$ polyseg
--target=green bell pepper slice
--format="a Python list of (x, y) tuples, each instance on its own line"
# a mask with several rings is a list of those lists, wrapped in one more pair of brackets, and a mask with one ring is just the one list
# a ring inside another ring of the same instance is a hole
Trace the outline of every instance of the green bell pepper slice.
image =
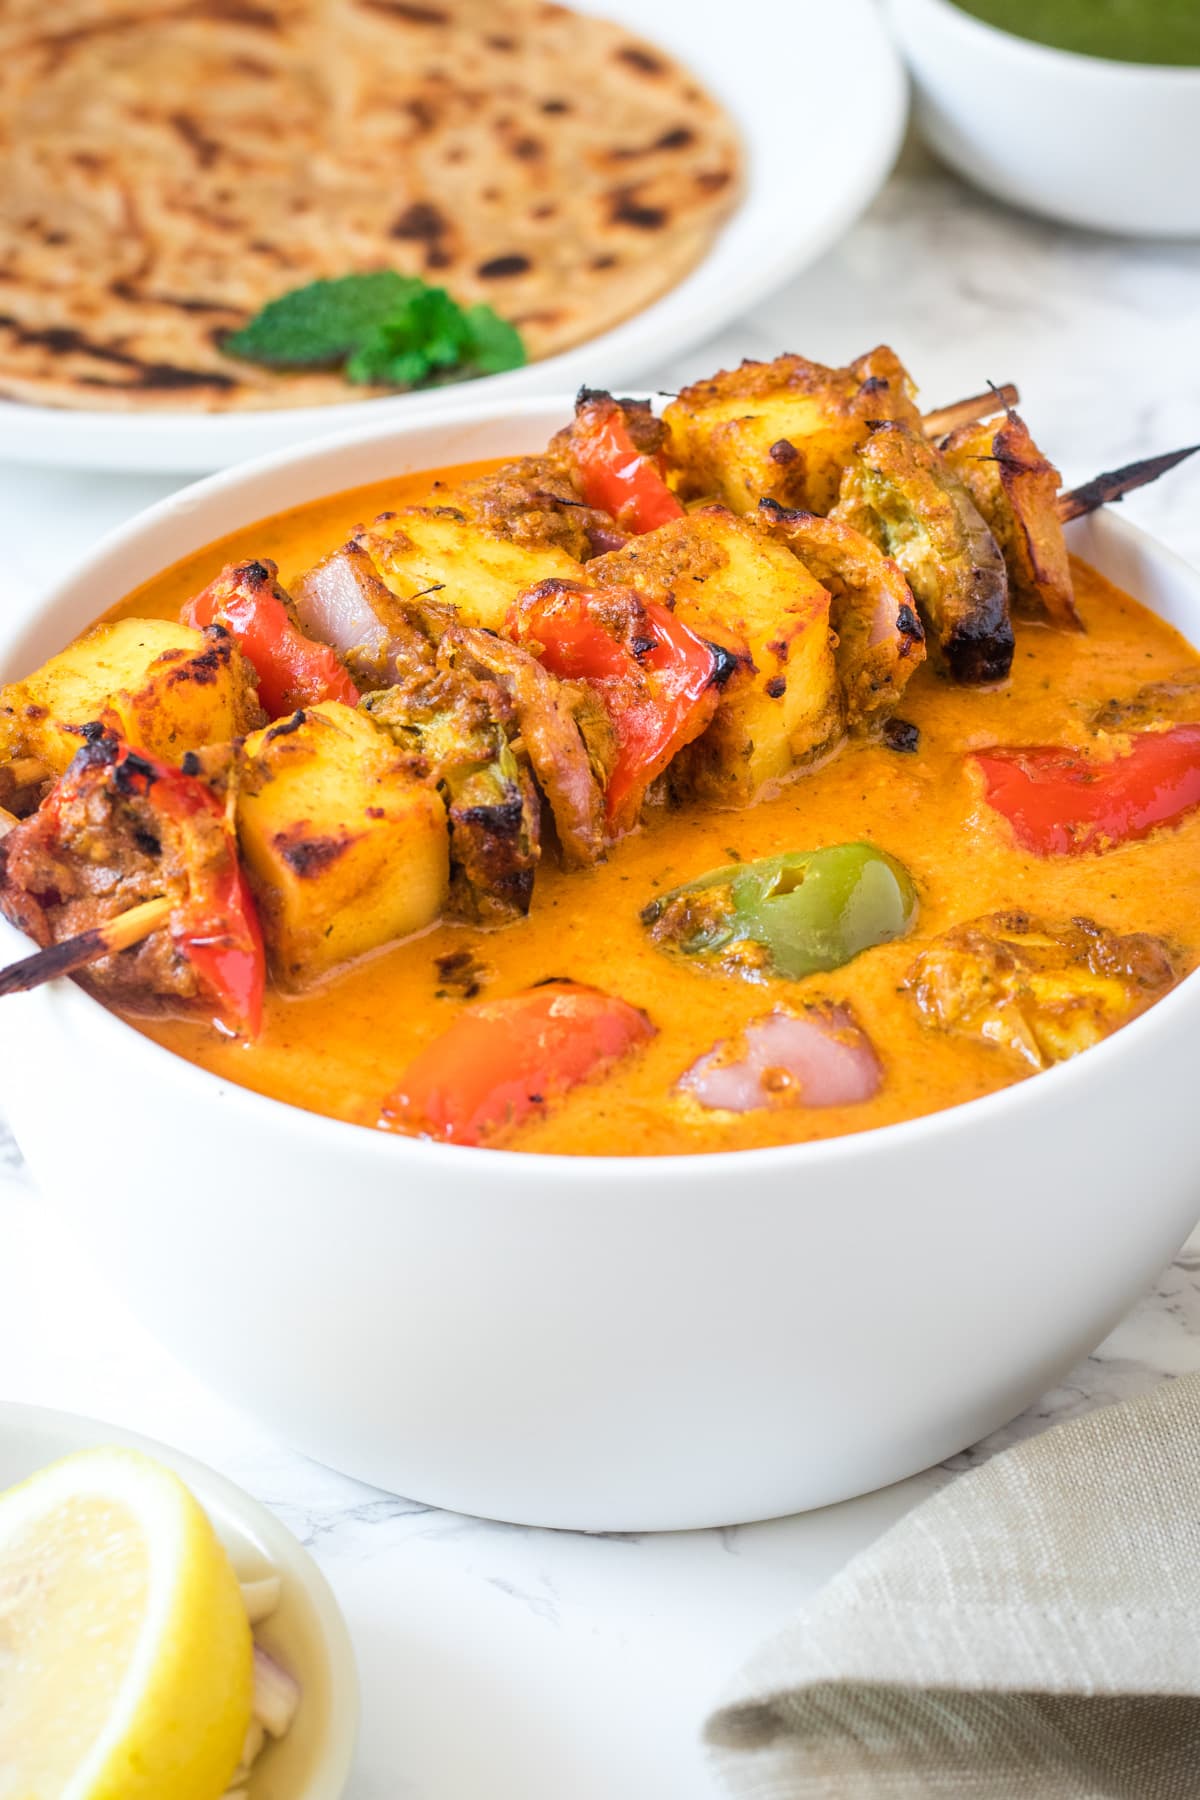
[(722, 867), (655, 899), (640, 916), (658, 947), (754, 980), (772, 976), (791, 980), (840, 967), (865, 950), (904, 935), (914, 920), (918, 902), (913, 880), (902, 864), (870, 843), (860, 841)]

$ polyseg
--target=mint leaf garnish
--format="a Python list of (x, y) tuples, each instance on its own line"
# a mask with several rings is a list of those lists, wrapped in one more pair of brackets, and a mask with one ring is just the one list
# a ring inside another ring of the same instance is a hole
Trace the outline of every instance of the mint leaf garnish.
[(232, 354), (273, 366), (286, 367), (336, 366), (385, 321), (403, 309), (412, 296), (426, 286), (420, 279), (385, 270), (310, 283), (269, 302), (252, 320), (225, 340), (224, 348)]
[(498, 373), (523, 366), (526, 360), (524, 345), (516, 327), (496, 314), (489, 306), (480, 304), (470, 307), (464, 315), (470, 339), (471, 349), (470, 361), (480, 374)]
[(347, 363), (346, 370), (349, 380), (388, 385), (414, 385), (442, 370), (455, 368), (462, 364), (471, 345), (464, 312), (442, 288), (427, 288), (409, 297), (405, 304), (373, 331)]
[(526, 358), (519, 331), (484, 304), (463, 309), (445, 290), (387, 270), (312, 283), (277, 298), (224, 342), (229, 353), (276, 368), (343, 367), (349, 382), (409, 388), (426, 383), (494, 373), (524, 365)]

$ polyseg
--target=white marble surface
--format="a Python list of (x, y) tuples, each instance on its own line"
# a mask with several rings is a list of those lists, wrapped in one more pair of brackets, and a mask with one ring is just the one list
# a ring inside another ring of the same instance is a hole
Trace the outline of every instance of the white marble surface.
[[(581, 1537), (482, 1524), (365, 1490), (303, 1460), (203, 1390), (143, 1333), (96, 1281), (0, 1136), (0, 1392), (9, 1397), (96, 1414), (175, 1443), (221, 1468), (277, 1510), (315, 1552), (337, 1590), (358, 1647), (364, 1691), (364, 1732), (350, 1800), (695, 1800), (714, 1792), (696, 1742), (703, 1713), (740, 1659), (847, 1558), (919, 1498), (1000, 1443), (1200, 1365), (1200, 1235), (1100, 1350), (997, 1439), (889, 1492), (806, 1517), (733, 1530), (642, 1539)], [(1200, 364), (1193, 355), (1200, 308), (1200, 246), (1135, 246), (1062, 232), (1018, 217), (974, 196), (910, 151), (887, 192), (841, 247), (785, 292), (694, 355), (654, 373), (663, 388), (724, 361), (793, 347), (832, 363), (888, 338), (902, 351), (932, 404), (1005, 378), (1019, 380), (1036, 432), (1072, 481), (1144, 454), (1200, 439)], [(0, 470), (0, 606), (19, 608), (103, 530), (169, 488), (163, 480)], [(1129, 513), (1200, 562), (1196, 474), (1182, 473), (1129, 502)]]

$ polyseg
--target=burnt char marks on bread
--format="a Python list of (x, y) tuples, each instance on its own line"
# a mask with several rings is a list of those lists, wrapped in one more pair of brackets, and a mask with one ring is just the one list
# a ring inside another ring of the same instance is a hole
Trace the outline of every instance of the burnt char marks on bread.
[[(52, 326), (40, 329), (26, 327), (9, 314), (0, 314), (0, 358), (5, 339), (18, 349), (45, 349), (52, 357), (99, 362), (115, 372), (83, 374), (77, 379), (90, 385), (102, 385), (138, 392), (173, 392), (207, 389), (215, 393), (232, 390), (237, 384), (233, 376), (214, 370), (199, 370), (159, 361), (148, 361), (112, 345), (93, 340), (73, 326)], [(3, 364), (0, 360), (0, 387), (3, 383)]]

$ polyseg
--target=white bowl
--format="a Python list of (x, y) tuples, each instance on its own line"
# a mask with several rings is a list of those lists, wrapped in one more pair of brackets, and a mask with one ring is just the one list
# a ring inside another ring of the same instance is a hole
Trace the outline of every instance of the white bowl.
[[(304, 1451), (357, 1477), (440, 1506), (527, 1523), (612, 1530), (708, 1526), (815, 1507), (896, 1480), (976, 1440), (1024, 1407), (1109, 1330), (1186, 1237), (1200, 1209), (1200, 1136), (1193, 1093), (1200, 981), (1194, 976), (1135, 1023), (1074, 1062), (954, 1111), (827, 1143), (681, 1158), (573, 1158), (436, 1146), (330, 1121), (222, 1082), (147, 1041), (67, 981), (4, 1002), (0, 1063), (4, 1105), (36, 1174), (138, 1315), (189, 1367)], [(183, 490), (109, 537), (0, 652), (0, 680), (26, 672), (137, 583), (220, 534), (291, 505), (411, 469), (539, 448), (568, 411), (563, 399), (412, 423), (289, 452)], [(1109, 513), (1072, 528), (1076, 548), (1200, 644), (1200, 575)], [(26, 939), (1, 925), (0, 961), (28, 951)]]
[(354, 1657), (346, 1627), (328, 1584), (308, 1553), (274, 1515), (229, 1480), (176, 1450), (104, 1422), (41, 1407), (0, 1403), (0, 1492), (61, 1457), (106, 1444), (139, 1450), (174, 1470), (206, 1511), (241, 1580), (254, 1580), (273, 1572), (283, 1580), (280, 1607), (256, 1634), (300, 1682), (304, 1694), (290, 1734), (263, 1754), (250, 1785), (251, 1800), (340, 1800), (350, 1773), (358, 1728), (359, 1696)]
[(887, 0), (891, 20), (914, 77), (917, 124), (934, 150), (963, 175), (1004, 200), (1067, 223), (1134, 236), (1171, 237), (1200, 235), (1200, 185), (1191, 176), (1200, 161), (1200, 69), (1123, 63), (1048, 48), (982, 22), (947, 0)]

